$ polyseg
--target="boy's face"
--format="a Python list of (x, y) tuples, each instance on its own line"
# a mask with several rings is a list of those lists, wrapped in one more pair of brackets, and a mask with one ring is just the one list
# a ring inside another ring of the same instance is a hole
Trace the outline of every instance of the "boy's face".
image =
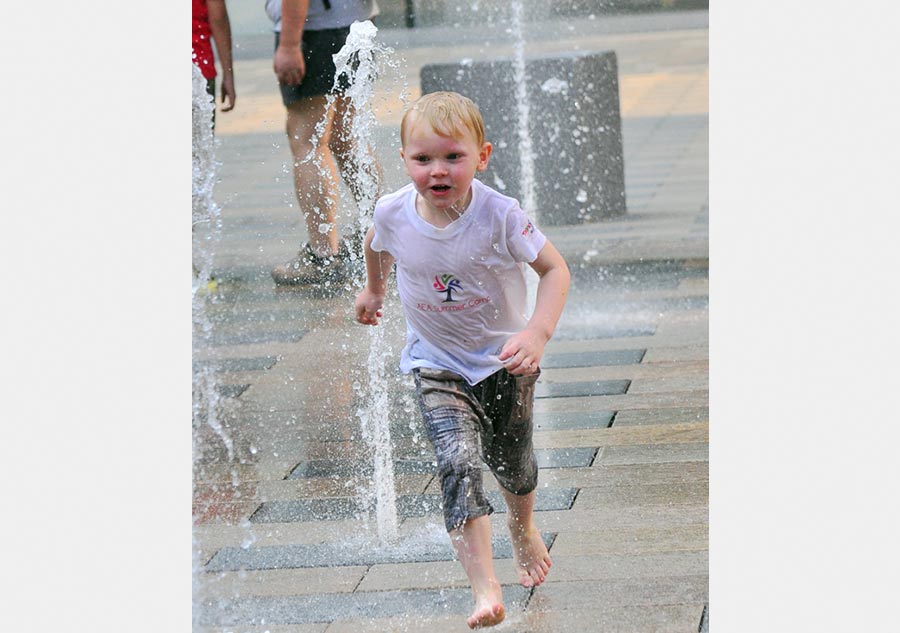
[(408, 174), (419, 194), (435, 208), (445, 209), (465, 201), (476, 171), (485, 171), (492, 148), (491, 143), (485, 143), (479, 148), (472, 133), (466, 129), (465, 134), (448, 137), (438, 135), (427, 121), (412, 121), (407, 131), (405, 146), (400, 151)]

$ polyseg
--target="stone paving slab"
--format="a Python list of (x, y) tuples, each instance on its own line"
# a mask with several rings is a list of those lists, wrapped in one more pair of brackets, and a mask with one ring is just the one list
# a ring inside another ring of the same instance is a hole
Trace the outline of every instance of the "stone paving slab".
[(609, 528), (602, 531), (589, 530), (579, 531), (560, 531), (554, 543), (553, 557), (587, 556), (603, 554), (646, 554), (659, 552), (694, 551), (708, 551), (709, 528), (707, 524), (690, 524), (686, 525), (621, 529)]
[[(702, 380), (708, 376), (709, 369), (708, 360), (704, 359), (674, 363), (644, 363), (633, 365), (592, 366), (590, 367), (543, 369), (539, 382), (558, 383), (610, 380), (629, 380), (633, 383), (628, 388), (627, 393), (634, 394), (635, 383), (662, 383), (662, 388), (657, 391), (675, 391), (686, 390), (691, 387), (684, 387), (677, 381)], [(701, 388), (706, 389), (707, 384)]]
[[(561, 611), (589, 608), (595, 608), (599, 604), (609, 607), (618, 607), (644, 605), (703, 604), (708, 600), (708, 577), (704, 575), (689, 575), (608, 579), (603, 582), (583, 581), (548, 583), (535, 593), (534, 600), (529, 607), (540, 611), (544, 605), (551, 606), (554, 610)], [(697, 614), (695, 625), (698, 625), (702, 609)]]
[[(703, 604), (665, 605), (589, 609), (560, 613), (544, 610), (507, 611), (507, 616), (499, 630), (505, 633), (586, 633), (595, 631), (605, 633), (697, 633), (697, 613), (703, 610)], [(464, 633), (470, 631), (458, 615), (434, 616), (416, 614), (403, 617), (335, 622), (328, 627), (328, 633)], [(281, 633), (280, 629), (272, 629), (272, 633)], [(531, 602), (539, 595), (539, 588)], [(254, 630), (247, 633), (258, 633)]]
[[(471, 611), (471, 593), (469, 589), (443, 589), (439, 590), (417, 590), (338, 594), (322, 594), (311, 596), (253, 596), (224, 601), (218, 601), (201, 611), (201, 624), (235, 626), (267, 623), (284, 624), (297, 624), (379, 617), (387, 617), (410, 613), (455, 613), (465, 616)], [(517, 585), (503, 587), (504, 601), (512, 608), (526, 601), (530, 595), (530, 591)]]
[(232, 626), (203, 626), (193, 628), (193, 633), (237, 633), (238, 630), (241, 633), (326, 633), (329, 627), (329, 623), (314, 623), (310, 624), (278, 625), (265, 625), (251, 626), (243, 625), (237, 630)]
[[(571, 610), (558, 611), (550, 607), (539, 606), (528, 610), (521, 626), (513, 626), (509, 633), (585, 633), (589, 632), (616, 633), (696, 633), (698, 624), (698, 612), (702, 612), (703, 603), (687, 604), (610, 607), (586, 606), (575, 611)], [(546, 601), (542, 601), (539, 593), (532, 600), (532, 604), (544, 605)]]
[[(689, 551), (685, 552), (664, 552), (640, 554), (633, 553), (625, 554), (588, 554), (560, 555), (554, 551), (554, 567), (551, 571), (553, 584), (570, 582), (595, 581), (607, 581), (615, 579), (650, 578), (659, 574), (659, 570), (666, 569), (666, 576), (699, 576), (706, 575), (708, 568), (708, 551)], [(548, 587), (551, 580), (548, 576)]]
[(707, 442), (689, 442), (678, 444), (654, 444), (608, 447), (598, 458), (598, 463), (603, 465), (657, 463), (666, 462), (709, 461), (709, 446)]
[(695, 505), (708, 503), (709, 497), (709, 485), (707, 480), (697, 482), (650, 484), (588, 487), (581, 490), (575, 504), (574, 509), (587, 506), (612, 508), (617, 507), (668, 504), (672, 506), (681, 505)]
[[(269, 501), (261, 503), (249, 519), (251, 523), (273, 523), (319, 521), (347, 519), (372, 513), (357, 497), (335, 497)], [(440, 513), (441, 496), (436, 494), (417, 494), (397, 496), (397, 515), (404, 518)], [(534, 510), (540, 511), (570, 508), (577, 494), (577, 489), (540, 489), (536, 495)], [(486, 493), (489, 502), (498, 514), (506, 511), (506, 505), (499, 491), (490, 490)]]
[(681, 407), (672, 408), (617, 411), (614, 422), (617, 427), (695, 422), (709, 422), (709, 407), (701, 407), (687, 408)]
[[(365, 490), (371, 486), (372, 480), (370, 475), (355, 475), (357, 476), (323, 477), (281, 480), (262, 479), (255, 482), (248, 482), (235, 487), (226, 482), (195, 485), (195, 496), (201, 496), (211, 503), (218, 503), (232, 499), (238, 499), (255, 502), (254, 511), (260, 502), (288, 499), (319, 497), (343, 497), (350, 491)], [(420, 494), (430, 482), (434, 473), (423, 475), (395, 475), (394, 482), (398, 494)]]
[(707, 504), (670, 506), (665, 505), (626, 506), (611, 508), (589, 506), (585, 505), (567, 512), (551, 512), (543, 513), (539, 516), (541, 529), (580, 531), (593, 531), (601, 532), (607, 529), (662, 528), (708, 523), (709, 513)]
[(560, 398), (625, 394), (628, 390), (631, 380), (599, 380), (597, 381), (584, 381), (561, 383), (538, 382), (535, 389), (535, 399), (548, 398)]
[(543, 487), (558, 488), (572, 487), (582, 489), (616, 487), (622, 487), (629, 489), (634, 486), (667, 484), (671, 485), (698, 484), (709, 480), (709, 463), (705, 461), (674, 461), (668, 462), (608, 465), (598, 463), (589, 468), (547, 470), (540, 473), (539, 485)]
[(594, 412), (563, 412), (535, 413), (533, 420), (535, 432), (546, 431), (585, 429), (599, 429), (606, 428), (611, 424), (616, 413), (608, 411), (598, 411)]
[(202, 574), (200, 593), (207, 598), (229, 598), (241, 595), (276, 596), (283, 595), (333, 593), (348, 593), (353, 592), (367, 574), (367, 565), (355, 566), (253, 570), (213, 572)]
[[(213, 572), (247, 570), (288, 569), (369, 565), (411, 562), (426, 562), (455, 560), (455, 554), (448, 539), (442, 539), (440, 543), (432, 541), (401, 541), (399, 545), (373, 546), (365, 547), (343, 544), (302, 544), (274, 545), (244, 548), (240, 547), (222, 547), (206, 565), (206, 571)], [(492, 538), (495, 558), (500, 559), (513, 557), (508, 535), (496, 534)], [(555, 533), (543, 532), (542, 536), (548, 548), (552, 548)]]
[(559, 354), (547, 354), (541, 361), (541, 369), (547, 369), (564, 367), (568, 368), (591, 367), (601, 365), (627, 365), (640, 363), (646, 351), (642, 349), (636, 350), (614, 350), (595, 352), (579, 352)]
[[(658, 425), (612, 427), (599, 430), (572, 430), (535, 434), (534, 444), (536, 448), (595, 446), (609, 447), (618, 446), (638, 446), (650, 444), (664, 445), (690, 443), (708, 443), (708, 422), (687, 422)], [(601, 456), (610, 451), (604, 450)], [(668, 448), (664, 446), (663, 451)]]
[[(374, 464), (370, 461), (363, 462), (345, 459), (321, 459), (301, 462), (288, 474), (288, 479), (352, 477), (369, 476), (374, 473)], [(557, 448), (555, 449), (537, 449), (535, 453), (538, 468), (569, 468), (591, 465), (597, 452), (596, 448)], [(394, 461), (393, 470), (395, 476), (407, 474), (435, 474), (437, 466), (432, 458), (426, 459), (402, 459)]]
[(555, 398), (536, 399), (534, 406), (535, 413), (560, 412), (564, 411), (571, 412), (601, 410), (628, 410), (651, 409), (678, 407), (708, 407), (709, 401), (708, 391), (686, 391), (682, 392), (649, 393), (636, 395), (630, 394), (607, 396)]
[(247, 357), (225, 358), (209, 360), (199, 360), (193, 362), (193, 371), (200, 371), (206, 369), (213, 371), (215, 373), (260, 371), (272, 368), (278, 360), (276, 356), (263, 356), (261, 357)]

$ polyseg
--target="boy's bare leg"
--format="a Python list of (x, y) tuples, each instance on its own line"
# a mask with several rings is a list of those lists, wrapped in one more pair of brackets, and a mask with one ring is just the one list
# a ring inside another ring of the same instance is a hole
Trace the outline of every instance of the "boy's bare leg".
[(500, 623), (505, 618), (505, 609), (502, 602), (502, 591), (494, 571), (491, 538), (490, 516), (484, 515), (465, 522), (462, 527), (450, 532), (450, 538), (459, 559), (465, 570), (472, 589), (476, 608), (467, 620), (468, 626), (473, 629), (492, 626)]
[(508, 509), (508, 523), (520, 584), (525, 587), (536, 587), (544, 581), (552, 564), (550, 556), (539, 531), (533, 521), (533, 511), (535, 495), (534, 491), (522, 496), (510, 493), (501, 487)]

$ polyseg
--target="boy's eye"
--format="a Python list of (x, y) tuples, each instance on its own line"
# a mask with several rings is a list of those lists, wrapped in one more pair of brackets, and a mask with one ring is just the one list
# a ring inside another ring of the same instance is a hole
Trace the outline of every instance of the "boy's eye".
[(413, 159), (417, 162), (423, 163), (428, 162), (429, 158), (426, 156), (417, 156)]
[(457, 153), (451, 153), (446, 157), (450, 160), (455, 160), (459, 158), (460, 158), (461, 155)]

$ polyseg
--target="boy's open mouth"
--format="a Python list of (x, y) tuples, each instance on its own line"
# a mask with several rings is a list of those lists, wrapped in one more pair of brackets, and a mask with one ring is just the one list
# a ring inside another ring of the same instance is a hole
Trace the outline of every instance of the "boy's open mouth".
[(449, 190), (451, 187), (448, 185), (436, 185), (431, 187), (432, 190), (435, 191), (441, 192)]

